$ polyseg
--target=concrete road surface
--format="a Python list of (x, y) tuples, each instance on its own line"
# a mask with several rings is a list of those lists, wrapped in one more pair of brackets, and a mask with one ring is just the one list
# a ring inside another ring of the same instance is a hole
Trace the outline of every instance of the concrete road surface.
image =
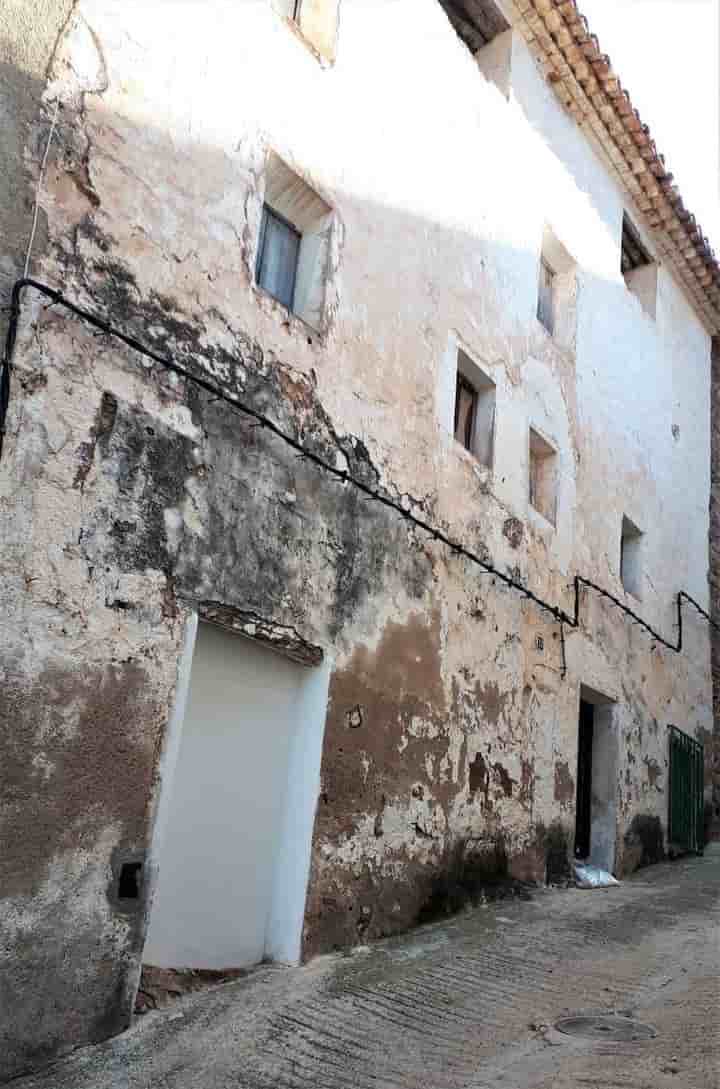
[[(652, 867), (610, 891), (540, 890), (532, 902), (504, 901), (345, 956), (324, 957), (301, 969), (261, 968), (248, 978), (182, 999), (166, 1010), (149, 1014), (117, 1040), (78, 1052), (42, 1074), (14, 1081), (13, 1089), (337, 1089), (637, 1089), (720, 1089), (720, 847), (719, 843), (700, 858)], [(562, 1035), (552, 1026), (565, 1015), (618, 1010), (656, 1028), (655, 1038), (615, 1042), (600, 1031), (598, 1041)]]

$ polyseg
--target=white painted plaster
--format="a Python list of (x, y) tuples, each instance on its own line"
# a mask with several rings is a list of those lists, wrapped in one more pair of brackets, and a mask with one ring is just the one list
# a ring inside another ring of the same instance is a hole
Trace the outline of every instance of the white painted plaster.
[(620, 730), (615, 701), (600, 692), (585, 685), (580, 685), (580, 698), (593, 706), (593, 735), (591, 777), (591, 794), (590, 863), (612, 873), (616, 869), (617, 835), (617, 813)]
[(306, 669), (301, 677), (288, 765), (288, 772), (278, 847), (274, 861), (273, 888), (265, 938), (265, 955), (277, 961), (295, 964), (300, 958), (307, 885), (310, 869), (313, 830), (320, 783), (320, 772), (329, 683), (333, 664), (327, 657), (321, 665), (311, 670)]
[(178, 662), (177, 679), (172, 708), (165, 734), (163, 748), (157, 768), (158, 779), (156, 812), (152, 836), (150, 863), (153, 871), (153, 884), (157, 883), (156, 877), (171, 811), (173, 787), (180, 751), (183, 726), (186, 714), (191, 672), (198, 627), (198, 620), (196, 612), (190, 612), (186, 622), (180, 656)]
[[(266, 936), (274, 954), (288, 960), (298, 959), (327, 693), (327, 669), (312, 672), (260, 646), (208, 624), (200, 624), (195, 642), (186, 708), (179, 746), (175, 742), (165, 765), (175, 759), (175, 775), (166, 774), (156, 829), (158, 876), (144, 956), (145, 962), (165, 967), (223, 968), (247, 966), (260, 961), (267, 952)], [(283, 901), (272, 906), (275, 895)]]

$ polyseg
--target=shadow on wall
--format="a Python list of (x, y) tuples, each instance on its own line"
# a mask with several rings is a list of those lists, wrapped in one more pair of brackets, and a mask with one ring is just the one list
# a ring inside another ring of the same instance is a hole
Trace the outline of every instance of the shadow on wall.
[[(44, 0), (43, 5), (32, 5), (32, 18), (28, 18), (27, 7), (23, 0), (6, 0), (0, 13), (0, 143), (3, 155), (3, 169), (0, 175), (0, 237), (2, 244), (0, 255), (0, 342), (4, 341), (7, 324), (6, 308), (13, 282), (22, 274), (33, 215), (33, 202), (29, 193), (25, 152), (29, 142), (30, 159), (35, 163), (40, 163), (44, 146), (42, 129), (35, 126), (41, 111), (42, 96), (47, 87), (47, 71), (63, 30), (75, 5), (75, 0)], [(38, 254), (47, 247), (46, 219), (44, 212), (40, 215), (36, 238)]]
[(541, 824), (536, 827), (535, 842), (524, 849), (522, 860), (509, 858), (504, 836), (500, 831), (491, 845), (464, 837), (445, 847), (442, 858), (436, 863), (434, 874), (429, 882), (429, 892), (418, 913), (417, 924), (428, 923), (489, 901), (511, 898), (531, 899), (531, 890), (539, 884), (568, 884), (571, 879), (570, 860), (572, 847), (567, 830), (558, 821), (546, 830)]

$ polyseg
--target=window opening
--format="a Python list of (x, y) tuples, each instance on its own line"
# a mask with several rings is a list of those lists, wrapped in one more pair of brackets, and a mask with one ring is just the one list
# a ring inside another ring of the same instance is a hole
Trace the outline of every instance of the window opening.
[(256, 280), (258, 285), (292, 311), (294, 298), (301, 239), (301, 235), (295, 227), (266, 204), (263, 208), (256, 268)]
[[(326, 318), (325, 301), (329, 259), (334, 221), (332, 208), (274, 152), (269, 151), (266, 164), (265, 184), (254, 267), (254, 278), (257, 286), (278, 301), (310, 327), (320, 331)], [(303, 13), (307, 10), (304, 0)]]
[(637, 230), (628, 216), (624, 214), (623, 219), (621, 249), (621, 268), (624, 276), (633, 271), (653, 263), (652, 258), (643, 244)]
[(554, 298), (555, 272), (545, 259), (541, 258), (540, 263), (537, 318), (551, 335), (554, 330)]
[(554, 526), (556, 522), (557, 508), (557, 452), (538, 432), (530, 427), (529, 436), (529, 501), (532, 507)]
[(640, 598), (642, 591), (642, 577), (641, 554), (643, 534), (635, 524), (627, 517), (623, 516), (621, 529), (620, 552), (620, 574), (623, 587), (635, 597)]
[(650, 318), (655, 319), (657, 307), (657, 278), (658, 266), (642, 243), (639, 234), (627, 215), (623, 215), (621, 251), (621, 268), (627, 289), (635, 295), (643, 309)]
[(485, 468), (491, 468), (493, 460), (496, 388), (494, 383), (464, 351), (458, 347), (456, 357), (456, 375), (454, 421), (454, 436)]

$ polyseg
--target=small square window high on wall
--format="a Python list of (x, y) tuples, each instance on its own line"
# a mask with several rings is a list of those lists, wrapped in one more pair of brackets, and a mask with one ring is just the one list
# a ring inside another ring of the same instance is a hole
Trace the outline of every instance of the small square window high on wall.
[(621, 250), (621, 269), (627, 288), (634, 294), (649, 317), (655, 319), (657, 306), (657, 265), (642, 241), (639, 232), (628, 215), (624, 212), (622, 227)]
[(540, 263), (537, 316), (537, 318), (551, 335), (554, 330), (554, 292), (555, 272), (544, 258), (541, 258)]
[(538, 273), (537, 319), (560, 347), (570, 348), (574, 347), (576, 321), (575, 308), (576, 286), (576, 264), (572, 256), (547, 224), (543, 231)]
[(495, 384), (462, 349), (458, 348), (457, 353), (455, 384), (454, 427), (455, 439), (463, 446), (486, 468), (491, 468), (493, 460), (495, 409)]
[(642, 242), (638, 231), (626, 213), (623, 216), (621, 248), (621, 268), (624, 276), (635, 270), (652, 263), (652, 258)]
[(642, 545), (643, 533), (627, 516), (623, 516), (621, 527), (620, 550), (620, 575), (624, 589), (638, 599), (642, 598)]
[(557, 451), (531, 426), (529, 432), (529, 504), (550, 523), (555, 527), (557, 519), (558, 465)]
[(255, 279), (257, 286), (299, 317), (308, 325), (317, 330), (322, 327), (325, 309), (326, 273), (333, 219), (330, 206), (276, 155), (270, 152), (265, 175), (265, 195), (255, 260)]

